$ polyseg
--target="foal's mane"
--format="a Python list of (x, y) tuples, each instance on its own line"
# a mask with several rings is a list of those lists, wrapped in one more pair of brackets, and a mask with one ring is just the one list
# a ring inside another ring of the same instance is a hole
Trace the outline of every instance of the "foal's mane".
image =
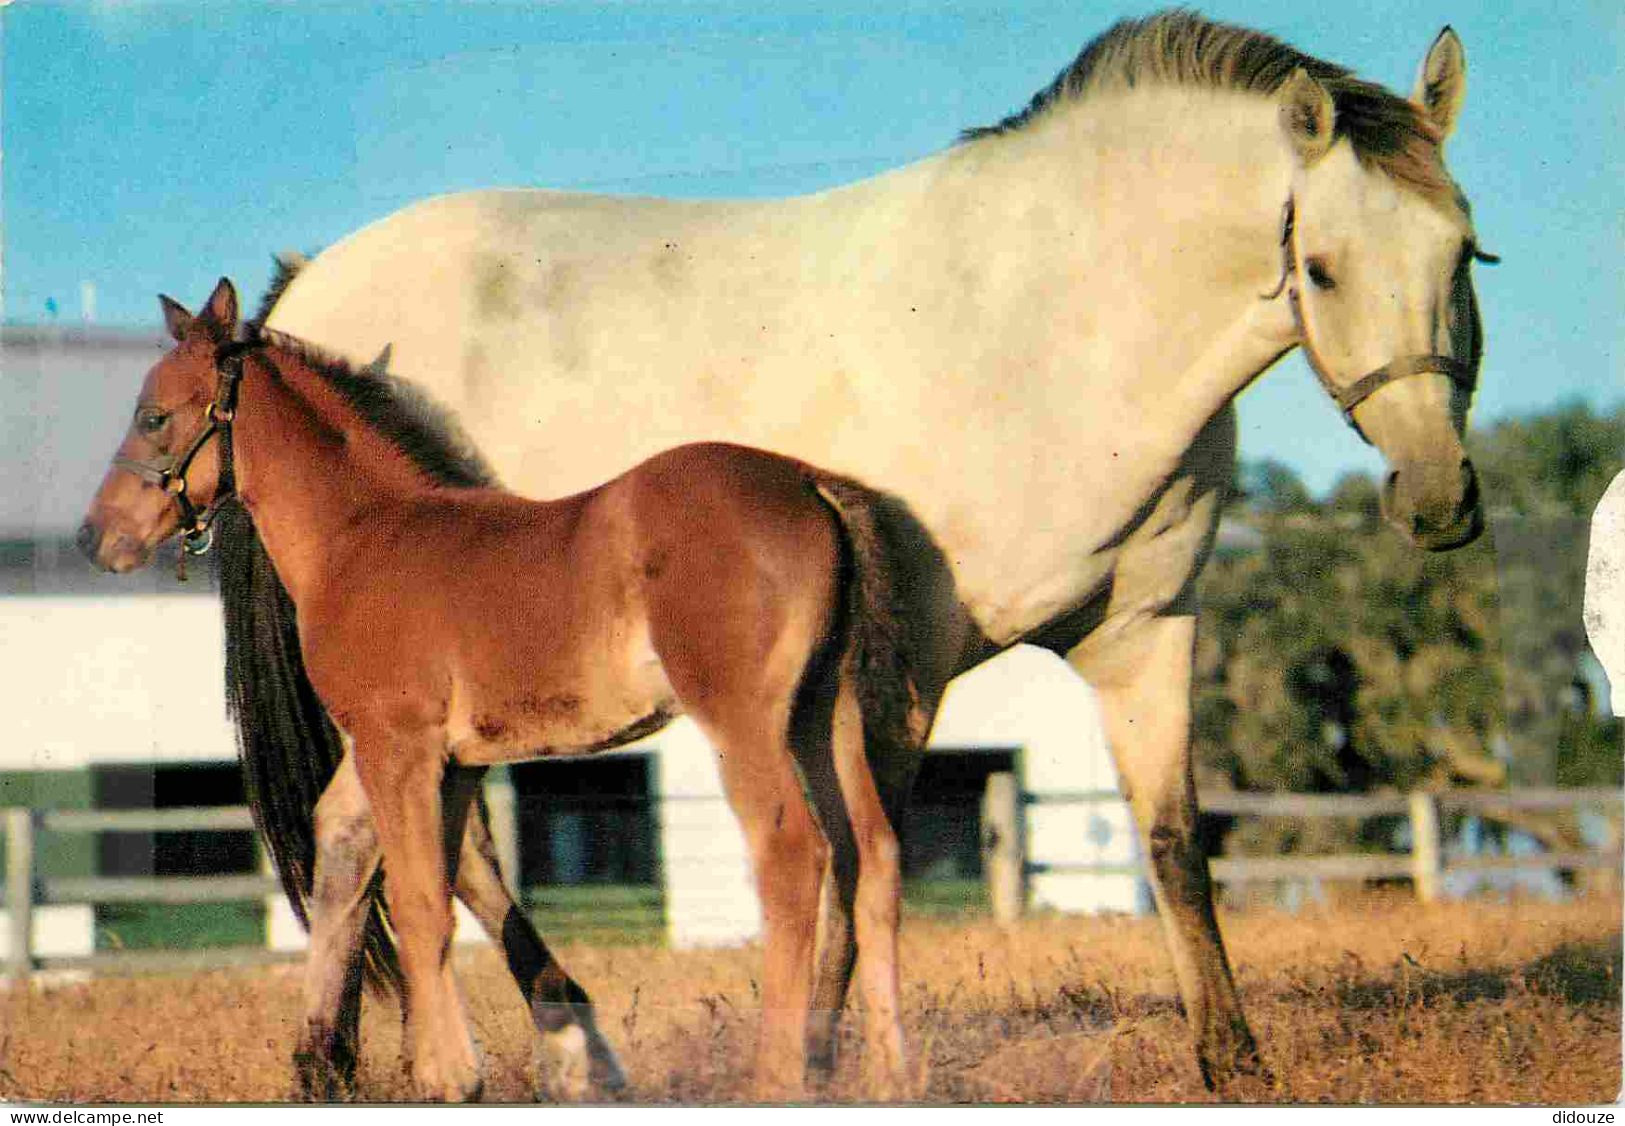
[(1065, 106), (1084, 102), (1098, 92), (1158, 86), (1229, 90), (1272, 96), (1299, 67), (1318, 81), (1331, 96), (1335, 109), (1335, 135), (1347, 137), (1359, 159), (1433, 200), (1455, 201), (1455, 188), (1442, 164), (1439, 137), (1412, 103), (1375, 84), (1354, 77), (1348, 69), (1303, 53), (1267, 34), (1210, 20), (1183, 9), (1119, 22), (1085, 46), (1076, 59), (1024, 107), (994, 124), (964, 130), (962, 141), (1011, 134)]
[[(421, 472), (438, 485), (460, 488), (494, 485), (496, 476), (448, 411), (411, 384), (388, 374), (378, 360), (362, 370), (313, 344), (265, 327), (266, 319), (303, 264), (302, 259), (278, 255), (272, 280), (254, 317), (243, 325), (244, 342), (269, 344), (290, 353), (318, 374), (365, 422), (405, 456)], [(388, 348), (380, 360), (387, 360)]]
[(289, 353), (315, 372), (372, 428), (436, 485), (458, 488), (486, 486), (495, 483), (495, 475), (447, 410), (410, 384), (385, 372), (380, 362), (358, 371), (352, 364), (308, 342), (264, 327), (264, 320), (299, 267), (278, 258), (277, 271), (258, 314), (244, 326), (244, 342), (268, 344)]

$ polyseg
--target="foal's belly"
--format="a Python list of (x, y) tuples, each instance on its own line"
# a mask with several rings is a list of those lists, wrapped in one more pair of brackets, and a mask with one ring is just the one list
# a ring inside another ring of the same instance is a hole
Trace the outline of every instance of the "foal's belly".
[(522, 663), (482, 678), (475, 669), (464, 669), (454, 681), (446, 718), (446, 741), (452, 759), (467, 766), (492, 765), (549, 757), (565, 757), (609, 750), (658, 731), (680, 712), (675, 696), (651, 649), (591, 656), (569, 672), (536, 669), (528, 676)]

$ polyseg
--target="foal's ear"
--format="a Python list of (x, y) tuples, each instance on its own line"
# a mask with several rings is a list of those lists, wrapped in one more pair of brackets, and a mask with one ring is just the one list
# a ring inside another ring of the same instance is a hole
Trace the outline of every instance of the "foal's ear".
[(207, 320), (219, 336), (229, 339), (235, 331), (238, 317), (238, 303), (236, 291), (229, 279), (222, 277), (211, 294), (199, 316)]
[(176, 301), (168, 296), (160, 294), (159, 299), (166, 329), (175, 341), (180, 342), (193, 321), (193, 315)]
[(1327, 152), (1332, 145), (1335, 110), (1332, 98), (1323, 85), (1302, 68), (1298, 68), (1283, 85), (1279, 94), (1279, 113), (1282, 128), (1304, 167), (1311, 166)]
[(1421, 68), (1412, 97), (1413, 102), (1443, 140), (1453, 130), (1465, 97), (1466, 66), (1464, 49), (1460, 39), (1451, 27), (1446, 26), (1439, 34), (1430, 48)]

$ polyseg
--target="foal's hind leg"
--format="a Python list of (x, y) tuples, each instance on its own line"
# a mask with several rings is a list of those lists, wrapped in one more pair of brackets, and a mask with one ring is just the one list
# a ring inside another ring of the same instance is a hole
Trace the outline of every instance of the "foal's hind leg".
[(460, 850), (475, 772), (445, 769), (443, 740), (433, 731), (406, 738), (356, 733), (353, 751), (360, 778), (371, 805), (384, 859), (385, 885), (406, 984), (407, 1038), (411, 1072), (420, 1097), (436, 1101), (464, 1101), (477, 1096), (481, 1087), (479, 1057), (450, 959), (453, 923), (449, 869)]
[(797, 779), (782, 733), (788, 721), (738, 737), (702, 722), (708, 738), (716, 749), (723, 786), (749, 846), (763, 920), (762, 1012), (756, 1060), (756, 1097), (766, 1100), (795, 1099), (802, 1093), (805, 1075), (806, 1039), (820, 883), (829, 852)]
[(296, 1096), (306, 1100), (332, 1101), (352, 1094), (357, 1053), (362, 969), (359, 952), (371, 901), (370, 888), (379, 863), (379, 852), (370, 812), (355, 769), (353, 757), (347, 754), (320, 798), (315, 811), (316, 859), (309, 911), (311, 932), (304, 987), (304, 1024), (295, 1053)]
[[(866, 1074), (873, 1095), (883, 1099), (905, 1097), (910, 1089), (901, 1014), (897, 944), (902, 880), (899, 832), (902, 809), (921, 748), (890, 744), (878, 735), (867, 736), (851, 675), (842, 675), (831, 728), (832, 762), (846, 816), (855, 866), (843, 862), (841, 847), (835, 848), (831, 871), (835, 892), (825, 903), (851, 921), (848, 931), (856, 948), (856, 967), (865, 1008)], [(833, 1036), (833, 1010), (819, 1009), (814, 1030)], [(849, 978), (853, 963), (849, 956), (832, 966)], [(835, 953), (826, 947), (825, 957), (835, 962)], [(815, 799), (814, 806), (823, 809), (828, 803)]]
[(457, 875), (456, 892), (493, 939), (499, 943), (549, 1055), (548, 1090), (556, 1098), (575, 1102), (587, 1097), (591, 1085), (612, 1092), (625, 1087), (626, 1076), (614, 1051), (598, 1029), (589, 996), (560, 966), (527, 916), (519, 909), (503, 882), (492, 838), (481, 809), (468, 818)]
[[(818, 929), (819, 943), (808, 1048), (809, 1066), (824, 1074), (833, 1073), (837, 1062), (837, 1032), (858, 958), (858, 944), (854, 916), (857, 895), (856, 844), (853, 840), (854, 871), (844, 877), (833, 854), (824, 882)], [(876, 797), (894, 836), (900, 838), (904, 812), (924, 748), (903, 745), (870, 736), (865, 749)], [(842, 817), (849, 817), (846, 799), (841, 800)], [(826, 835), (835, 831), (825, 822)]]

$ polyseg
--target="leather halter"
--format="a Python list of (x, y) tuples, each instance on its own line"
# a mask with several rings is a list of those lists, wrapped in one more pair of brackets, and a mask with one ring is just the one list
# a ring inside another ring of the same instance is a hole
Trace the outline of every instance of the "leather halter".
[(1268, 298), (1278, 297), (1283, 288), (1287, 291), (1293, 316), (1308, 362), (1324, 389), (1341, 411), (1346, 421), (1367, 444), (1372, 444), (1354, 417), (1353, 411), (1380, 388), (1398, 380), (1422, 374), (1443, 374), (1470, 396), (1476, 389), (1476, 366), (1455, 357), (1435, 353), (1400, 356), (1366, 374), (1347, 386), (1339, 387), (1332, 379), (1309, 334), (1303, 317), (1298, 279), (1299, 270), (1295, 242), (1295, 197), (1289, 197), (1284, 209), (1281, 239), (1283, 266), (1282, 282)]
[[(215, 365), (218, 376), (216, 392), (205, 413), (205, 424), (180, 455), (146, 461), (119, 456), (114, 459), (114, 467), (129, 472), (170, 495), (180, 512), (183, 553), (181, 575), (184, 579), (184, 555), (200, 556), (208, 552), (213, 544), (213, 521), (221, 505), (233, 495), (225, 480), (228, 470), (230, 424), (234, 417), (244, 354), (258, 345), (252, 343), (232, 342), (222, 346), (216, 351)], [(194, 460), (209, 440), (217, 435), (222, 439), (222, 481), (214, 499), (202, 510), (198, 509), (189, 496), (186, 476)]]

